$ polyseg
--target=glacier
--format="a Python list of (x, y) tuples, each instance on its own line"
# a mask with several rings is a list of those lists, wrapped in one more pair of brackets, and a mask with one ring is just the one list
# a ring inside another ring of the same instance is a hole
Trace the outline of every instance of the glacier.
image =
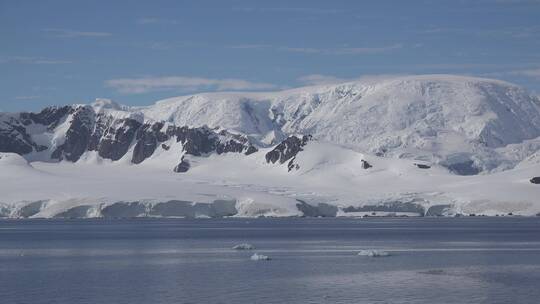
[(449, 75), (415, 75), (362, 80), (340, 84), (305, 87), (276, 92), (255, 92), (205, 93), (166, 99), (149, 106), (129, 107), (102, 98), (90, 105), (77, 105), (45, 109), (39, 113), (0, 113), (0, 217), (18, 218), (167, 217), (352, 216), (536, 215), (540, 213), (540, 186), (530, 180), (540, 175), (540, 99), (521, 87), (497, 80)]

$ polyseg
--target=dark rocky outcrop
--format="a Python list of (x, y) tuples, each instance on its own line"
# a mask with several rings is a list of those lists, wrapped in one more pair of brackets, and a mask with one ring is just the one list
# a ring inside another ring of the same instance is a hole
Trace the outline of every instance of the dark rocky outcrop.
[(294, 169), (298, 170), (300, 167), (299, 165), (294, 163), (295, 157), (291, 159), (287, 165), (287, 167), (289, 172)]
[(159, 142), (167, 141), (168, 137), (165, 133), (161, 132), (164, 124), (161, 122), (157, 122), (153, 124), (144, 124), (137, 134), (136, 139), (136, 143), (133, 152), (132, 163), (139, 164), (152, 155), (157, 147)]
[(417, 168), (424, 169), (430, 169), (431, 167), (431, 166), (423, 164), (418, 163), (414, 163), (414, 164)]
[(92, 134), (89, 140), (88, 147), (88, 151), (98, 151), (99, 145), (104, 135), (109, 128), (109, 126), (113, 124), (114, 118), (110, 116), (106, 115), (102, 113), (98, 113), (96, 116), (95, 123)]
[(538, 177), (534, 177), (530, 179), (530, 182), (534, 184), (540, 184), (540, 176)]
[(42, 151), (48, 148), (40, 145), (39, 145), (32, 141), (31, 136), (26, 131), (25, 125), (19, 120), (12, 117), (7, 118), (0, 114), (0, 152), (13, 152), (22, 155), (30, 153), (34, 151)]
[(190, 165), (189, 161), (182, 156), (180, 163), (174, 167), (173, 171), (178, 173), (182, 173), (186, 172), (190, 169)]
[[(221, 154), (228, 153), (240, 153), (248, 155), (259, 151), (246, 136), (215, 128), (178, 126), (170, 125), (164, 130), (165, 122), (145, 121), (143, 116), (132, 112), (126, 116), (117, 117), (110, 113), (85, 105), (70, 106), (46, 108), (38, 113), (20, 113), (16, 114), (0, 113), (0, 152), (12, 152), (23, 156), (32, 152), (50, 150), (49, 154), (45, 153), (40, 156), (48, 160), (64, 160), (75, 162), (87, 151), (96, 151), (100, 157), (115, 161), (121, 159), (132, 149), (131, 162), (137, 164), (142, 162), (154, 154), (158, 146), (165, 150), (169, 150), (170, 146), (164, 142), (174, 139), (182, 144), (183, 151), (186, 155), (203, 156), (213, 153)], [(27, 130), (31, 126), (33, 134), (37, 131), (48, 135), (39, 138), (56, 138), (46, 146), (35, 143)], [(187, 160), (176, 166), (175, 171), (184, 172), (190, 168)], [(57, 129), (61, 124), (63, 129)], [(61, 130), (66, 130), (63, 135)]]
[(20, 129), (16, 126), (12, 126), (12, 129), (4, 129), (0, 130), (0, 152), (11, 152), (16, 153), (22, 155), (30, 153), (34, 150), (32, 143), (24, 138), (29, 137), (24, 129), (25, 128)]
[(170, 137), (175, 136), (177, 141), (182, 143), (184, 151), (189, 155), (200, 156), (214, 152), (218, 154), (229, 153), (227, 152), (243, 153), (247, 155), (251, 154), (257, 151), (257, 148), (251, 144), (246, 136), (234, 134), (224, 130), (217, 132), (215, 130), (205, 126), (196, 128), (191, 128), (186, 126), (182, 127), (175, 127), (171, 126), (168, 129), (166, 134)]
[(455, 163), (447, 165), (447, 168), (452, 172), (459, 175), (475, 175), (479, 173), (480, 169), (477, 168), (472, 160), (471, 160), (459, 163)]
[(182, 142), (183, 146), (183, 150), (188, 154), (196, 156), (200, 156), (212, 152), (215, 148), (215, 140), (211, 140), (215, 135), (210, 129), (206, 127), (198, 128), (190, 128), (186, 126), (182, 127), (170, 127), (167, 131), (167, 135), (171, 136), (175, 136), (177, 142)]
[(52, 153), (51, 158), (60, 160), (65, 159), (74, 162), (78, 160), (82, 154), (86, 151), (91, 134), (94, 121), (94, 113), (91, 107), (87, 106), (82, 106), (75, 109), (72, 114), (72, 118), (70, 126), (65, 135), (65, 140), (63, 144), (56, 148), (56, 150)]
[(368, 169), (373, 167), (372, 165), (365, 160), (361, 160), (363, 170), (364, 169)]
[(41, 112), (37, 113), (31, 113), (24, 112), (20, 114), (20, 118), (24, 125), (29, 125), (33, 123), (48, 126), (49, 129), (54, 129), (62, 120), (62, 119), (73, 111), (73, 106), (64, 106), (60, 107), (54, 106), (44, 108)]
[(299, 169), (298, 165), (293, 163), (295, 158), (299, 152), (303, 151), (303, 148), (307, 143), (312, 138), (311, 135), (305, 135), (300, 138), (294, 135), (288, 137), (279, 144), (272, 150), (265, 155), (266, 161), (267, 163), (271, 163), (273, 164), (277, 162), (281, 164), (288, 162), (287, 166), (289, 171), (293, 169)]
[(33, 124), (42, 125), (44, 129), (51, 130), (61, 123), (73, 109), (71, 106), (64, 106), (62, 107), (48, 107), (37, 113), (24, 112), (17, 114), (0, 113), (0, 152), (11, 152), (23, 155), (36, 151), (39, 152), (48, 149), (48, 147), (34, 143), (26, 128)]
[(98, 155), (106, 159), (118, 160), (124, 156), (129, 149), (138, 130), (142, 123), (136, 120), (129, 118), (125, 118), (117, 121), (107, 129), (98, 146)]

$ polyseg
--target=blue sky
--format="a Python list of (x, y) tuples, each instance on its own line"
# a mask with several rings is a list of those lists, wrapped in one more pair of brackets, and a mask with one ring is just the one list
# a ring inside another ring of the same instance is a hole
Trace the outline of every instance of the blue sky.
[(370, 75), (444, 73), (482, 76), (507, 80), (524, 86), (535, 92), (540, 92), (540, 0), (417, 1), (100, 1), (48, 1), (0, 0), (0, 111), (34, 110), (53, 104), (88, 103), (97, 98), (109, 98), (128, 105), (146, 105), (163, 98), (204, 91), (235, 90), (276, 90), (308, 84), (339, 81)]

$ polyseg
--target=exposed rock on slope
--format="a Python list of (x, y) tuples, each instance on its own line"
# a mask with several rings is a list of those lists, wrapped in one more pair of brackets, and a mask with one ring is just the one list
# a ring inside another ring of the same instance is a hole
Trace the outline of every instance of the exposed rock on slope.
[(371, 164), (364, 160), (361, 160), (362, 164), (362, 168), (364, 169), (368, 169), (374, 167)]
[(290, 172), (294, 168), (298, 169), (300, 166), (294, 164), (294, 160), (297, 155), (312, 137), (309, 135), (305, 135), (300, 138), (296, 136), (290, 136), (284, 140), (273, 149), (265, 155), (266, 161), (268, 163), (276, 163), (283, 164), (288, 161), (287, 167)]
[(190, 166), (190, 164), (188, 160), (184, 159), (184, 157), (182, 157), (180, 163), (176, 166), (174, 168), (174, 172), (181, 173), (186, 172), (189, 170)]
[(128, 112), (110, 112), (96, 111), (93, 106), (76, 105), (61, 107), (49, 107), (38, 113), (0, 114), (0, 152), (13, 152), (24, 156), (32, 160), (53, 161), (64, 160), (75, 162), (86, 152), (96, 151), (101, 158), (116, 161), (131, 153), (130, 161), (136, 165), (153, 155), (160, 143), (164, 147), (169, 147), (163, 143), (172, 140), (181, 144), (183, 152), (190, 155), (200, 156), (212, 153), (221, 154), (231, 152), (249, 154), (256, 152), (257, 148), (251, 143), (247, 136), (231, 133), (225, 130), (212, 129), (205, 126), (197, 127), (177, 126), (159, 121), (144, 120), (140, 114)]

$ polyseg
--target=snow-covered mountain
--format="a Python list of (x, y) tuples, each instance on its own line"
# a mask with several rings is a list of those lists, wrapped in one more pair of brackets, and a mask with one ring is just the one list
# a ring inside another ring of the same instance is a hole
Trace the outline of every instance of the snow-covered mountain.
[(173, 98), (162, 101), (153, 106), (137, 109), (147, 117), (172, 122), (178, 125), (186, 125), (220, 127), (250, 135), (264, 143), (275, 144), (289, 134), (310, 134), (316, 139), (336, 143), (355, 150), (377, 155), (396, 157), (412, 157), (449, 166), (456, 164), (462, 167), (471, 162), (469, 171), (493, 170), (498, 167), (509, 168), (517, 163), (504, 155), (508, 151), (496, 149), (540, 137), (540, 100), (522, 88), (502, 81), (467, 77), (442, 75), (426, 75), (362, 81), (335, 85), (309, 87), (273, 93), (215, 93)]
[(91, 104), (47, 108), (38, 113), (0, 113), (0, 172), (0, 216), (20, 217), (35, 216), (158, 216), (357, 215), (374, 212), (400, 212), (408, 214), (499, 213), (535, 214), (540, 211), (540, 203), (536, 201), (540, 187), (528, 180), (540, 174), (540, 100), (522, 88), (502, 81), (449, 75), (407, 76), (301, 88), (270, 93), (210, 93), (170, 98), (146, 107), (128, 107), (104, 99)]

